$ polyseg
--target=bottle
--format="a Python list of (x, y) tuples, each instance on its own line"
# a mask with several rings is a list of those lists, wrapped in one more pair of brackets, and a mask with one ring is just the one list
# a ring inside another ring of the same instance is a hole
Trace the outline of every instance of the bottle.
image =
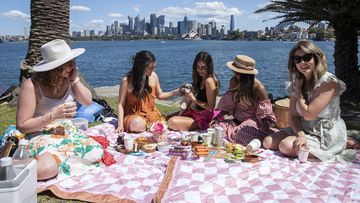
[(13, 179), (17, 176), (16, 175), (12, 166), (12, 161), (11, 157), (5, 157), (0, 159), (0, 181), (12, 180)]
[(15, 152), (13, 156), (12, 155), (13, 167), (16, 169), (21, 169), (25, 168), (28, 163), (30, 154), (29, 153), (27, 149), (27, 147), (29, 143), (29, 141), (25, 139), (21, 139), (19, 142), (19, 145)]

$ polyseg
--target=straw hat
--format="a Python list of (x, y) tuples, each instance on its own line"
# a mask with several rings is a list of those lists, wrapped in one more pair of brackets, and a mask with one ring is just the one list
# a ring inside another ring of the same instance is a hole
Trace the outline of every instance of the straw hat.
[(232, 70), (239, 73), (248, 74), (258, 74), (258, 70), (255, 67), (255, 60), (252, 58), (248, 56), (244, 55), (237, 55), (234, 61), (231, 61), (227, 62), (227, 66)]
[(34, 66), (33, 69), (34, 72), (42, 72), (51, 70), (56, 68), (62, 65), (80, 55), (86, 50), (83, 48), (71, 49), (67, 43), (63, 40), (59, 39), (55, 39), (45, 44), (41, 47), (41, 50), (43, 61), (42, 61)]

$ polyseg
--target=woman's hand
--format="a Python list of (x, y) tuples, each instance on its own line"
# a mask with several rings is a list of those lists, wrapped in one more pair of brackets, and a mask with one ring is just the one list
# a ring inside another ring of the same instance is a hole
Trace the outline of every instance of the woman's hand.
[(76, 111), (77, 107), (76, 106), (76, 102), (67, 102), (65, 103), (53, 108), (52, 113), (52, 119), (63, 118), (73, 118), (75, 116), (77, 112)]
[(184, 95), (184, 97), (188, 99), (192, 102), (195, 103), (196, 99), (193, 93), (191, 92)]
[(296, 154), (299, 154), (301, 148), (307, 145), (307, 141), (305, 136), (303, 134), (302, 136), (298, 136), (294, 141), (293, 144), (293, 148)]
[(77, 68), (78, 67), (74, 66), (71, 71), (69, 75), (69, 79), (70, 81), (74, 81), (76, 79), (77, 75)]
[(118, 127), (115, 129), (115, 133), (119, 133), (124, 131), (124, 127), (122, 122), (119, 121), (118, 123)]

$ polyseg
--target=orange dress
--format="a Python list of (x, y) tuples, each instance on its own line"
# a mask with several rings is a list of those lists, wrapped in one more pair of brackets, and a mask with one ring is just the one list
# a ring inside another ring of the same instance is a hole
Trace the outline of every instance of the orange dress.
[(124, 112), (124, 127), (127, 132), (129, 129), (129, 123), (132, 117), (137, 116), (141, 116), (148, 123), (146, 124), (151, 123), (156, 121), (160, 121), (165, 120), (156, 106), (155, 103), (155, 94), (154, 87), (152, 93), (147, 95), (147, 96), (142, 99), (138, 99), (133, 93), (134, 92), (128, 92), (126, 98)]

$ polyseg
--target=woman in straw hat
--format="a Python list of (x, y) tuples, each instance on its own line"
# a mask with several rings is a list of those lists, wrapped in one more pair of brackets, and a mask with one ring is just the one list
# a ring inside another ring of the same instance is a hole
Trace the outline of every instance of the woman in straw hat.
[[(246, 145), (254, 139), (258, 139), (262, 140), (265, 136), (277, 131), (276, 129), (270, 126), (277, 122), (272, 110), (272, 105), (268, 97), (267, 91), (264, 86), (255, 76), (259, 72), (255, 67), (255, 60), (248, 56), (244, 55), (237, 55), (234, 61), (227, 62), (227, 66), (234, 72), (234, 76), (231, 81), (229, 90), (223, 95), (216, 109), (222, 112), (212, 121), (212, 125), (214, 124), (220, 126), (224, 129), (225, 138), (232, 143), (238, 143), (244, 145)], [(235, 118), (231, 120), (218, 121), (225, 114), (231, 115)]]
[(218, 93), (220, 84), (216, 76), (212, 59), (211, 55), (207, 52), (202, 51), (197, 54), (194, 60), (192, 69), (193, 87), (196, 96), (196, 98), (192, 92), (184, 95), (188, 100), (195, 104), (194, 109), (190, 108), (186, 109), (184, 113), (180, 116), (173, 116), (168, 120), (170, 128), (174, 130), (194, 130), (198, 129), (205, 130), (213, 117), (213, 112), (216, 102), (216, 97)]
[[(34, 74), (31, 79), (25, 80), (22, 85), (18, 103), (17, 114), (17, 129), (24, 133), (33, 134), (41, 130), (56, 119), (67, 119), (76, 116), (76, 104), (74, 99), (81, 104), (86, 105), (90, 105), (92, 101), (92, 97), (91, 93), (81, 82), (77, 74), (75, 58), (85, 52), (85, 48), (71, 49), (64, 40), (56, 39), (42, 45), (41, 50), (43, 60), (33, 67)], [(30, 147), (37, 159), (38, 163), (38, 179), (47, 179), (57, 175), (60, 167), (61, 174), (70, 175), (80, 169), (73, 166), (68, 165), (71, 161), (68, 154), (75, 155), (70, 151), (78, 146), (73, 141), (87, 142), (89, 145), (98, 146), (96, 142), (89, 138), (79, 133), (75, 135), (69, 132), (69, 129), (65, 129), (64, 137), (55, 137), (47, 133), (32, 138), (30, 142)], [(101, 147), (97, 147), (89, 153), (97, 154), (94, 160), (96, 161), (101, 158), (103, 151)], [(65, 138), (68, 142), (64, 144), (63, 139), (58, 138)], [(65, 144), (72, 142), (72, 147)]]
[(313, 43), (309, 41), (299, 41), (289, 53), (288, 66), (290, 80), (293, 81), (287, 90), (290, 95), (290, 128), (287, 128), (265, 138), (263, 144), (265, 148), (278, 150), (285, 155), (291, 157), (297, 157), (303, 147), (307, 147), (311, 155), (316, 157), (323, 161), (327, 161), (334, 160), (337, 154), (339, 154), (346, 148), (347, 132), (344, 121), (340, 116), (340, 95), (346, 90), (346, 85), (332, 74), (327, 71), (327, 63), (325, 55), (323, 51)]
[(155, 105), (155, 98), (162, 100), (178, 95), (179, 91), (178, 88), (170, 92), (162, 92), (157, 74), (155, 73), (156, 63), (155, 55), (148, 51), (144, 50), (139, 52), (134, 56), (132, 70), (121, 80), (119, 92), (118, 111), (118, 125), (116, 132), (126, 131), (129, 132), (144, 132), (148, 124), (158, 121), (165, 120)]

